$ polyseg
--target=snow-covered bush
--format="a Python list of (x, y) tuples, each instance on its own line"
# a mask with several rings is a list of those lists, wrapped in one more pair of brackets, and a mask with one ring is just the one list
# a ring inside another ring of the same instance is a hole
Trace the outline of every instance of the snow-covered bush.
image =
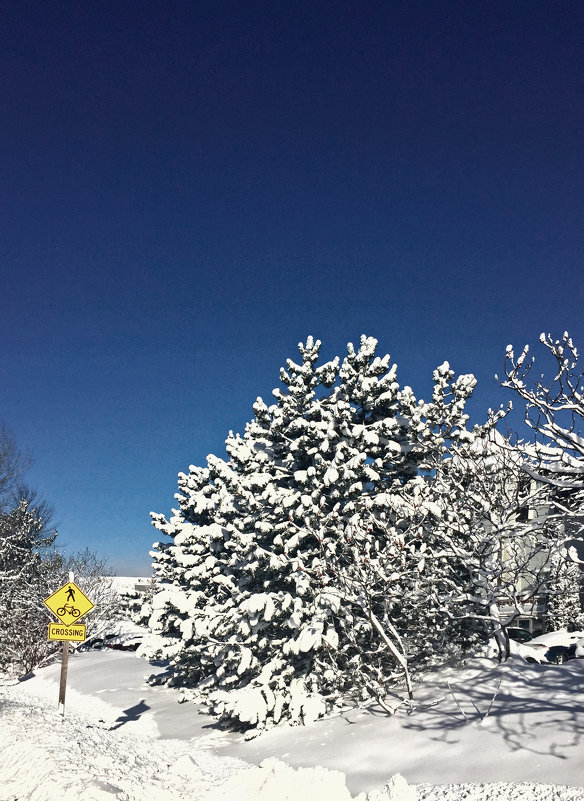
[(139, 590), (134, 587), (118, 588), (120, 600), (120, 613), (123, 618), (130, 621), (137, 626), (146, 627), (152, 614), (152, 601), (156, 588), (156, 583), (153, 577), (147, 581), (146, 587)]
[(75, 582), (93, 603), (94, 607), (83, 619), (86, 629), (88, 639), (103, 636), (109, 629), (114, 624), (125, 616), (121, 597), (114, 582), (112, 569), (105, 559), (86, 548), (76, 553), (66, 556), (59, 554), (54, 557), (58, 569), (53, 568), (51, 578), (53, 587), (53, 591), (67, 582), (69, 575), (73, 574)]

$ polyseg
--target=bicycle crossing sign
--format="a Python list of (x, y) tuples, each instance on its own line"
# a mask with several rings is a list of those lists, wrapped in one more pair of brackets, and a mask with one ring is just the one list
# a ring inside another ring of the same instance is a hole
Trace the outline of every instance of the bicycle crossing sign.
[(81, 590), (74, 582), (68, 582), (43, 601), (49, 609), (66, 627), (76, 622), (94, 608), (94, 604)]

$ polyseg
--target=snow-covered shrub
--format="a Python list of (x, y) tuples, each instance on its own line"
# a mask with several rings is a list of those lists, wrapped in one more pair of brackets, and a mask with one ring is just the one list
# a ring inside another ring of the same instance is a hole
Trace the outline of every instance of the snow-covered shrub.
[(66, 556), (59, 554), (54, 555), (55, 564), (51, 572), (52, 591), (67, 582), (69, 575), (73, 574), (75, 582), (93, 603), (94, 607), (82, 620), (86, 625), (87, 639), (101, 637), (125, 616), (121, 597), (115, 584), (112, 574), (112, 569), (105, 559), (86, 548), (76, 553)]
[[(517, 358), (511, 345), (507, 348), (505, 363), (505, 378), (501, 384), (515, 393), (525, 404), (524, 422), (532, 434), (532, 441), (521, 443), (525, 470), (531, 480), (545, 495), (545, 515), (558, 529), (557, 546), (551, 555), (548, 581), (550, 625), (554, 626), (559, 624), (579, 627), (581, 623), (580, 590), (584, 550), (582, 521), (584, 514), (584, 371), (578, 351), (567, 331), (556, 340), (549, 334), (540, 334), (543, 357), (536, 371), (532, 372), (536, 359), (530, 355), (530, 346), (525, 346)], [(546, 378), (546, 358), (549, 364)]]
[(145, 588), (137, 589), (133, 587), (118, 588), (120, 601), (120, 613), (123, 618), (130, 621), (137, 626), (146, 627), (152, 614), (152, 601), (156, 588), (156, 581), (152, 578), (148, 580)]

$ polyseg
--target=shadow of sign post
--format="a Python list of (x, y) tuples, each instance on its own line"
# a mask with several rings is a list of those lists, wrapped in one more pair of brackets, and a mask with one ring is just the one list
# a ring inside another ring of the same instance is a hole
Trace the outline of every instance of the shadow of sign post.
[(139, 703), (123, 711), (122, 715), (116, 719), (115, 725), (111, 726), (111, 730), (117, 729), (129, 722), (138, 720), (144, 712), (151, 708), (142, 699)]

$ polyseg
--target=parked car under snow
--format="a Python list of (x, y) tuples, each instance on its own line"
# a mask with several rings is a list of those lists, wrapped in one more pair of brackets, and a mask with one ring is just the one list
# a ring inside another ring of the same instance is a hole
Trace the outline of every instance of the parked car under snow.
[(565, 629), (541, 635), (524, 644), (522, 652), (526, 661), (544, 664), (562, 664), (574, 658), (584, 658), (584, 632), (567, 632)]

